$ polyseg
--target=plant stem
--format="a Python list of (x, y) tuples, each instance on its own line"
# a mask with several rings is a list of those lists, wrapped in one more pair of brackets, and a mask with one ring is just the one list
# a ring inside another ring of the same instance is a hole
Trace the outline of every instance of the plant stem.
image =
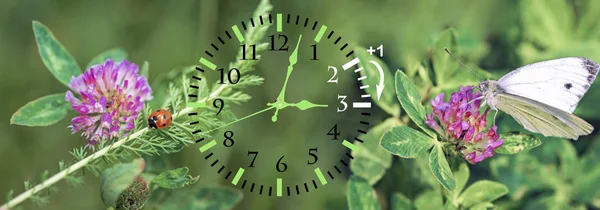
[[(63, 179), (74, 172), (84, 167), (91, 162), (105, 155), (109, 152), (113, 150), (118, 148), (126, 143), (129, 139), (134, 139), (144, 134), (150, 130), (148, 128), (144, 128), (139, 130), (124, 138), (119, 140), (107, 147), (98, 151), (63, 170), (41, 183), (22, 193), (16, 197), (1, 206), (0, 205), (0, 209), (9, 209), (14, 207), (39, 192), (45, 189)], [(189, 113), (193, 111), (193, 108), (185, 108), (179, 112), (174, 115), (175, 118)], [(204, 101), (208, 101), (210, 97), (207, 97)]]

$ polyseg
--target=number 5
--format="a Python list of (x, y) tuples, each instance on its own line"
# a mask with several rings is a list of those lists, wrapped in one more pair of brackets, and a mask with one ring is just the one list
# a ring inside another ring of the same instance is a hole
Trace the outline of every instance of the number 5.
[(344, 100), (345, 100), (347, 96), (343, 95), (338, 95), (338, 100), (340, 100), (340, 102), (343, 106), (343, 107), (341, 110), (338, 106), (337, 112), (343, 112), (347, 109), (348, 105)]

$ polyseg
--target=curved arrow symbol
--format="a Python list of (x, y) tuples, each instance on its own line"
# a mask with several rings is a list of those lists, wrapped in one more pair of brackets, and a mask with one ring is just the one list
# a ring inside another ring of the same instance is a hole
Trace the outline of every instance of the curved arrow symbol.
[(384, 88), (384, 74), (383, 70), (380, 65), (376, 62), (372, 60), (370, 61), (368, 61), (372, 64), (378, 69), (380, 82), (376, 85), (377, 99), (378, 100), (382, 99), (381, 98), (382, 93)]

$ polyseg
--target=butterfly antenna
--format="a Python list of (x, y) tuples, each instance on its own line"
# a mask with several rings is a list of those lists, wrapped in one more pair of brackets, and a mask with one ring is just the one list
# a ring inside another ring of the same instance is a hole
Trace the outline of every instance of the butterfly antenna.
[(453, 58), (458, 62), (465, 68), (478, 77), (478, 78), (483, 80), (485, 78), (483, 78), (478, 74), (474, 71), (468, 67), (461, 61), (457, 58), (446, 48), (443, 49)]

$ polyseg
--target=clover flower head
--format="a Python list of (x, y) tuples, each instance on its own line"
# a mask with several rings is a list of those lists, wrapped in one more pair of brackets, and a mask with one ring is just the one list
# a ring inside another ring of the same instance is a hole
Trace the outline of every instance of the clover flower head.
[(126, 60), (119, 62), (115, 62), (109, 58), (105, 63), (92, 66), (86, 70), (83, 74), (76, 77), (72, 77), (69, 83), (69, 89), (66, 93), (65, 99), (70, 102), (72, 107), (80, 115), (72, 119), (72, 125), (69, 126), (73, 133), (83, 130), (82, 135), (88, 139), (88, 145), (93, 146), (99, 143), (103, 140), (108, 140), (125, 136), (134, 128), (134, 122), (144, 107), (144, 102), (152, 99), (152, 91), (145, 77), (138, 74), (139, 68), (137, 65)]
[(499, 138), (497, 131), (497, 126), (492, 126), (489, 130), (485, 131), (487, 124), (486, 118), (489, 111), (488, 107), (482, 114), (479, 109), (481, 105), (481, 92), (475, 92), (473, 86), (460, 87), (459, 91), (452, 94), (448, 102), (444, 102), (444, 93), (438, 95), (430, 101), (433, 111), (432, 113), (426, 115), (425, 123), (448, 141), (455, 144), (459, 148), (467, 161), (473, 164), (478, 163), (494, 155), (494, 150), (502, 145), (504, 140)]

